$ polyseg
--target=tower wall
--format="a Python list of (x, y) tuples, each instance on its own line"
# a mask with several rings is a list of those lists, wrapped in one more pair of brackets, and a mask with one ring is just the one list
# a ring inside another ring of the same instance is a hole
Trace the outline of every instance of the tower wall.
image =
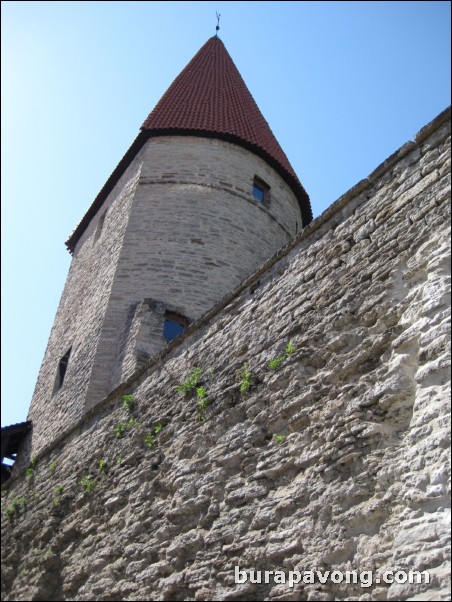
[[(139, 178), (142, 163), (139, 154), (123, 175), (98, 214), (86, 230), (73, 257), (33, 395), (28, 415), (33, 424), (32, 448), (34, 454), (46, 443), (51, 441), (61, 430), (75, 421), (83, 414), (86, 395), (101, 330), (131, 208)], [(59, 361), (71, 347), (71, 351), (63, 386), (55, 392)], [(100, 240), (100, 225), (103, 220), (102, 229), (107, 230), (110, 235)]]
[[(193, 322), (294, 236), (302, 226), (299, 205), (291, 189), (272, 167), (248, 150), (228, 142), (197, 137), (168, 136), (149, 139), (136, 157), (79, 240), (42, 367), (29, 415), (34, 424), (33, 447), (36, 451), (61, 428), (65, 428), (129, 376), (151, 356), (167, 345), (162, 333), (165, 310), (179, 313)], [(267, 207), (253, 199), (252, 192), (255, 175), (270, 187), (270, 200)], [(70, 348), (71, 352), (63, 386), (55, 392), (60, 360)]]

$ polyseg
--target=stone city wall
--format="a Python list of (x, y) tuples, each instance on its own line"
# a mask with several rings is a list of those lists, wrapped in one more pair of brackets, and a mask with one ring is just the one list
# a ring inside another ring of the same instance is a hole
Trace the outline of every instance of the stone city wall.
[[(448, 600), (450, 585), (449, 399), (450, 395), (450, 112), (445, 112), (304, 230), (300, 236), (166, 350), (116, 390), (63, 437), (36, 457), (36, 465), (14, 475), (2, 503), (3, 600)], [(388, 584), (302, 583), (234, 583), (234, 566), (244, 570), (430, 571), (430, 584)], [(176, 390), (200, 369), (199, 390), (182, 395)], [(134, 406), (129, 413), (120, 400), (125, 393), (133, 395)]]

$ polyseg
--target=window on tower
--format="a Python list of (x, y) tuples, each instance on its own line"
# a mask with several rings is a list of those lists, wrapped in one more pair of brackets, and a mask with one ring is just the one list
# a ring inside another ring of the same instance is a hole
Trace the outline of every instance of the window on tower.
[(189, 324), (189, 320), (183, 316), (179, 314), (172, 312), (166, 311), (165, 316), (163, 332), (164, 338), (169, 342), (178, 336), (186, 329)]
[(258, 202), (263, 204), (268, 207), (270, 199), (270, 187), (261, 179), (257, 176), (255, 176), (253, 182), (253, 196)]
[(57, 373), (54, 388), (53, 394), (55, 394), (60, 390), (63, 385), (69, 361), (69, 359), (71, 352), (72, 346), (64, 355), (59, 361)]
[(104, 211), (99, 218), (99, 219), (95, 233), (94, 240), (95, 243), (100, 237), (106, 217), (107, 211)]

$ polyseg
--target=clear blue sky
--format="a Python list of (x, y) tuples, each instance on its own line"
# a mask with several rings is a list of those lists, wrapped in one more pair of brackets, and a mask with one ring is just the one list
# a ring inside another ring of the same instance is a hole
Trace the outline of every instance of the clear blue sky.
[(138, 132), (140, 125), (176, 76), (208, 38), (215, 33), (216, 11), (222, 14), (220, 35), (250, 90), (309, 194), (315, 217), (450, 104), (450, 2), (274, 2), (270, 1), (232, 2), (5, 2), (1, 3), (2, 62), (2, 426), (25, 419), (71, 259), (63, 245)]

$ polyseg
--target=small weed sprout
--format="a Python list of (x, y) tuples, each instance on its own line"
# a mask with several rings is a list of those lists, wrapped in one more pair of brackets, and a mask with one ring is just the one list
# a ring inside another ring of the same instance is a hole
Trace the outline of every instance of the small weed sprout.
[(207, 390), (202, 386), (196, 388), (197, 402), (198, 407), (202, 410), (206, 410), (205, 409), (209, 403)]
[(116, 438), (122, 438), (127, 428), (127, 424), (123, 422), (119, 422), (114, 426), (113, 430), (115, 434)]
[(141, 427), (141, 420), (132, 417), (126, 422), (122, 421), (116, 424), (113, 428), (114, 433), (117, 438), (123, 438), (125, 433), (128, 429), (137, 428), (137, 429)]
[(286, 358), (287, 358), (295, 353), (296, 349), (295, 344), (291, 341), (289, 341), (286, 346), (284, 354)]
[(98, 464), (99, 471), (104, 474), (106, 474), (107, 470), (107, 462), (104, 460), (106, 459), (101, 459)]
[(49, 465), (49, 469), (52, 473), (54, 470), (56, 465), (55, 461), (51, 461)]
[(84, 475), (81, 480), (80, 482), (81, 484), (84, 488), (85, 492), (89, 493), (93, 491), (94, 485), (94, 480), (88, 475)]
[(35, 552), (35, 556), (39, 558), (46, 558), (53, 554), (53, 551), (51, 547), (50, 546), (44, 550), (36, 550)]
[(5, 511), (8, 518), (11, 520), (15, 514), (16, 514), (19, 509), (23, 509), (26, 507), (27, 503), (26, 499), (22, 496), (18, 496), (13, 499), (10, 505), (8, 505)]
[(126, 428), (137, 428), (137, 429), (141, 427), (141, 420), (131, 417), (127, 423)]
[(154, 436), (152, 433), (148, 433), (145, 438), (145, 444), (147, 448), (151, 449), (155, 447), (156, 441)]
[(203, 422), (205, 419), (205, 412), (201, 411), (200, 411), (196, 413), (196, 420), (199, 422)]
[(203, 422), (205, 419), (205, 413), (206, 409), (209, 404), (208, 393), (204, 385), (196, 388), (197, 401), (198, 411), (196, 415), (196, 419), (200, 422)]
[(274, 441), (277, 443), (283, 443), (285, 441), (286, 437), (283, 435), (279, 435), (275, 434), (274, 437)]
[(267, 366), (269, 370), (278, 370), (285, 360), (295, 353), (296, 348), (293, 342), (289, 341), (286, 345), (283, 354), (273, 359), (268, 362)]
[(150, 449), (154, 448), (157, 444), (157, 435), (161, 432), (163, 428), (163, 424), (161, 423), (157, 423), (159, 424), (154, 425), (151, 432), (147, 434), (144, 441), (146, 446)]
[(62, 485), (57, 485), (55, 488), (55, 496), (53, 502), (54, 505), (56, 506), (60, 505), (62, 496), (64, 491), (64, 486)]
[(122, 401), (122, 407), (130, 414), (134, 410), (135, 406), (135, 399), (133, 394), (129, 394), (127, 395), (123, 395), (121, 399)]
[(29, 465), (26, 469), (25, 474), (26, 472), (26, 480), (28, 481), (34, 477), (35, 471), (37, 463), (37, 459), (36, 456), (33, 456)]
[(276, 370), (281, 366), (285, 359), (285, 357), (284, 356), (280, 356), (278, 357), (273, 359), (268, 362), (268, 369), (271, 370)]
[(118, 465), (120, 465), (123, 461), (123, 457), (119, 455), (116, 459), (117, 466)]
[(195, 368), (189, 376), (185, 382), (177, 386), (176, 389), (182, 397), (184, 397), (195, 389), (199, 383), (201, 378), (201, 368)]
[(239, 387), (240, 393), (243, 394), (247, 393), (251, 385), (251, 372), (248, 368), (248, 364), (244, 361), (242, 369), (240, 372), (240, 377), (241, 379)]

